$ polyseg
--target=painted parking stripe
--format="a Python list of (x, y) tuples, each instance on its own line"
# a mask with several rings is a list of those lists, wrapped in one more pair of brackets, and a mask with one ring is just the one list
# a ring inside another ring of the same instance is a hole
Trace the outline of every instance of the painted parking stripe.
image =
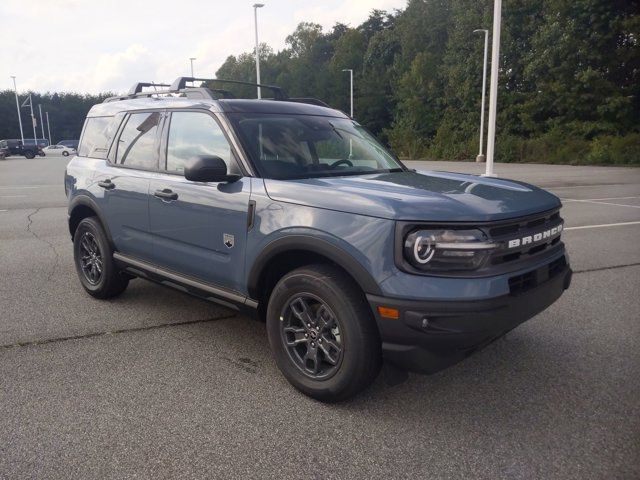
[(62, 184), (48, 184), (46, 185), (33, 185), (11, 186), (0, 186), (0, 189), (3, 190), (7, 189), (11, 190), (16, 189), (33, 189), (51, 187), (58, 187)]
[(601, 184), (579, 185), (557, 186), (542, 187), (551, 190), (558, 190), (578, 188), (608, 187), (625, 186), (633, 186), (633, 183), (618, 183), (614, 184)]
[(0, 198), (14, 198), (23, 197), (27, 197), (27, 195), (0, 195)]
[(607, 224), (601, 224), (581, 226), (571, 227), (564, 227), (562, 231), (578, 230), (585, 229), (598, 228), (615, 227), (619, 226), (636, 225), (640, 225), (640, 221), (634, 221), (630, 222), (626, 222)]
[(562, 199), (562, 201), (567, 202), (589, 203), (593, 204), (604, 205), (618, 206), (623, 207), (636, 208), (640, 209), (640, 206), (635, 205), (617, 204), (619, 203), (604, 202), (591, 200), (569, 199)]
[(640, 198), (640, 196), (627, 196), (623, 197), (618, 197), (600, 198), (578, 199), (564, 199), (562, 200), (573, 201), (603, 201), (614, 200), (633, 199)]

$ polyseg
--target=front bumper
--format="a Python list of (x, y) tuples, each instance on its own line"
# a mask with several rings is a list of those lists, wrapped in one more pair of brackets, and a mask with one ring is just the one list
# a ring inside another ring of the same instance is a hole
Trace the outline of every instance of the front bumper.
[[(572, 272), (565, 258), (561, 257), (555, 264), (548, 264), (509, 280), (511, 289), (509, 294), (493, 298), (470, 301), (419, 301), (366, 295), (376, 318), (383, 343), (383, 353), (385, 360), (409, 370), (427, 373), (433, 373), (466, 357), (547, 308), (558, 299), (571, 283)], [(399, 319), (391, 319), (380, 317), (378, 306), (399, 310)]]

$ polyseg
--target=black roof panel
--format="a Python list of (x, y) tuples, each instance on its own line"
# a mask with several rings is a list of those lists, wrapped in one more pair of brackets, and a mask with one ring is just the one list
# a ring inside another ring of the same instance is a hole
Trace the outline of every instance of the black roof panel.
[(228, 113), (259, 113), (313, 115), (349, 118), (344, 113), (338, 110), (320, 106), (303, 103), (276, 100), (260, 99), (262, 100), (248, 99), (220, 99), (218, 102), (223, 112)]

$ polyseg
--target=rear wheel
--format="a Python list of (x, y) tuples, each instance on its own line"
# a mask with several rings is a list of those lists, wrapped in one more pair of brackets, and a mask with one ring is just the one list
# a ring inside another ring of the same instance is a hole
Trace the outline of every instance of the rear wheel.
[(26, 151), (25, 153), (24, 151), (24, 155), (27, 159), (31, 159), (35, 158), (35, 156), (34, 152), (30, 151)]
[(374, 320), (360, 288), (338, 268), (327, 265), (315, 265), (295, 270), (284, 276), (275, 287), (270, 298), (267, 314), (267, 328), (269, 340), (277, 365), (290, 383), (305, 394), (322, 401), (339, 401), (352, 397), (365, 388), (376, 378), (381, 365), (381, 344)]
[(123, 292), (128, 287), (129, 277), (118, 270), (113, 260), (113, 252), (110, 246), (103, 228), (96, 217), (87, 217), (80, 222), (74, 234), (74, 258), (77, 272), (84, 289), (91, 295), (97, 298), (104, 299), (116, 296)]
[(62, 154), (64, 156), (69, 156), (69, 152), (65, 151), (63, 151)]

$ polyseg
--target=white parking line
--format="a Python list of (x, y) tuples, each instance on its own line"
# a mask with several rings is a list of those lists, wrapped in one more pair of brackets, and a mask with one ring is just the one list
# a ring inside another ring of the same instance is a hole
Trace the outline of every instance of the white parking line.
[(23, 197), (27, 197), (27, 195), (0, 195), (0, 198), (12, 198)]
[(627, 222), (607, 224), (601, 224), (581, 226), (571, 227), (567, 227), (563, 228), (563, 231), (576, 230), (596, 228), (614, 227), (618, 226), (635, 225), (640, 225), (640, 221), (634, 221), (630, 222)]
[(629, 199), (633, 199), (640, 198), (640, 196), (628, 196), (624, 197), (619, 197), (599, 198), (579, 199), (563, 199), (565, 200), (572, 201), (576, 201), (580, 200), (585, 201), (597, 201), (614, 200)]
[(7, 189), (11, 190), (16, 189), (32, 189), (50, 187), (56, 187), (61, 186), (58, 184), (50, 184), (46, 185), (39, 185), (17, 186), (0, 186), (0, 190), (4, 190)]
[(602, 184), (580, 185), (558, 186), (542, 187), (548, 190), (558, 190), (578, 188), (611, 187), (620, 186), (633, 185), (635, 184), (621, 183), (615, 184)]
[(631, 205), (621, 204), (591, 200), (569, 199), (563, 198), (562, 201), (567, 202), (589, 203), (601, 205), (607, 205), (625, 207), (636, 208), (640, 208), (640, 206), (636, 205)]

